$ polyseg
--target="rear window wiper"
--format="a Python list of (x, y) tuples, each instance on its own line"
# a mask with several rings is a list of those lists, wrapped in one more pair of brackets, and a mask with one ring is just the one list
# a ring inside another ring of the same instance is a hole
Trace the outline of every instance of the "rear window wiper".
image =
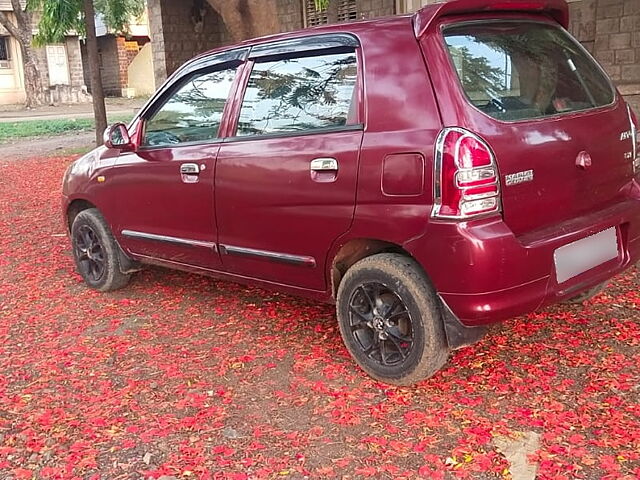
[(582, 75), (569, 55), (566, 51), (564, 53), (570, 70), (576, 75), (576, 77), (584, 90), (592, 106), (592, 107), (596, 107), (597, 103), (591, 91), (585, 81)]

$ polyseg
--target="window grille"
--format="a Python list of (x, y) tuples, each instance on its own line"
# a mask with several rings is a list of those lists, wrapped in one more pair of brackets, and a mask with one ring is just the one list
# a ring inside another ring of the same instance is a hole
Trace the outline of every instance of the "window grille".
[(6, 61), (10, 60), (9, 56), (8, 39), (7, 37), (0, 37), (0, 61)]
[(305, 27), (311, 27), (328, 23), (327, 11), (325, 10), (320, 11), (316, 9), (315, 0), (304, 0), (305, 14)]
[[(330, 23), (330, 21), (327, 9), (320, 11), (316, 9), (315, 0), (303, 0), (304, 11), (305, 15), (305, 27), (311, 27)], [(332, 0), (332, 2), (337, 2), (337, 22), (344, 22), (356, 20), (358, 18), (357, 9), (357, 0)], [(333, 5), (329, 7), (329, 9), (333, 8)]]
[(357, 7), (356, 0), (339, 0), (338, 9), (338, 22), (344, 22), (353, 21), (357, 19)]

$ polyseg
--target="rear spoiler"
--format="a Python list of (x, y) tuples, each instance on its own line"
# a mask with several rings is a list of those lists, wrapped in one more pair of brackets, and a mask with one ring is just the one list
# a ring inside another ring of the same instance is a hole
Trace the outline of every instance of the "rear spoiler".
[(425, 6), (414, 15), (414, 26), (416, 37), (420, 38), (434, 21), (444, 16), (472, 13), (501, 12), (541, 13), (548, 15), (565, 28), (568, 28), (569, 20), (569, 11), (567, 2), (563, 0), (444, 0)]

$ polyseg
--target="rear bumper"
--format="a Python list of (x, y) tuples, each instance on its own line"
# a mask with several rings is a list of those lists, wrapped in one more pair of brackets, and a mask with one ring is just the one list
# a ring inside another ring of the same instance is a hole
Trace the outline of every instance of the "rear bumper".
[[(596, 212), (522, 236), (516, 236), (500, 218), (496, 218), (456, 223), (432, 222), (425, 236), (410, 242), (405, 246), (425, 268), (441, 298), (453, 313), (465, 326), (478, 326), (531, 312), (539, 308), (571, 297), (609, 279), (640, 260), (640, 194), (637, 198), (629, 198)], [(601, 231), (615, 226), (618, 236), (618, 257), (561, 283), (556, 280), (554, 253), (557, 248)], [(640, 188), (634, 184), (634, 191), (640, 192)]]

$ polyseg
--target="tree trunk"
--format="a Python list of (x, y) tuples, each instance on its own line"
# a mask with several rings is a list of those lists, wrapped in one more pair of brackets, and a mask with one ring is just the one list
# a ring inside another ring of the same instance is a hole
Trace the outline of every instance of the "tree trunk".
[(25, 89), (26, 97), (25, 106), (28, 108), (33, 108), (43, 103), (43, 88), (42, 81), (33, 49), (31, 46), (31, 39), (27, 42), (19, 42), (21, 49), (23, 63), (25, 83)]
[(250, 38), (276, 33), (280, 32), (277, 14), (277, 5), (275, 0), (206, 0), (210, 5), (222, 18), (232, 38), (236, 42)]
[(98, 46), (95, 28), (95, 12), (93, 0), (83, 0), (83, 6), (87, 40), (87, 51), (89, 62), (94, 114), (96, 130), (96, 144), (100, 146), (103, 142), (103, 134), (107, 127), (107, 122), (105, 100), (101, 74), (100, 70)]
[(21, 10), (21, 6), (19, 0), (12, 0), (11, 2), (15, 18), (15, 23), (11, 21), (5, 12), (0, 11), (0, 23), (19, 44), (21, 51), (25, 82), (25, 92), (26, 96), (25, 107), (32, 108), (41, 104), (43, 100), (43, 88), (37, 61), (32, 45), (33, 36), (32, 32), (31, 17), (30, 13)]

